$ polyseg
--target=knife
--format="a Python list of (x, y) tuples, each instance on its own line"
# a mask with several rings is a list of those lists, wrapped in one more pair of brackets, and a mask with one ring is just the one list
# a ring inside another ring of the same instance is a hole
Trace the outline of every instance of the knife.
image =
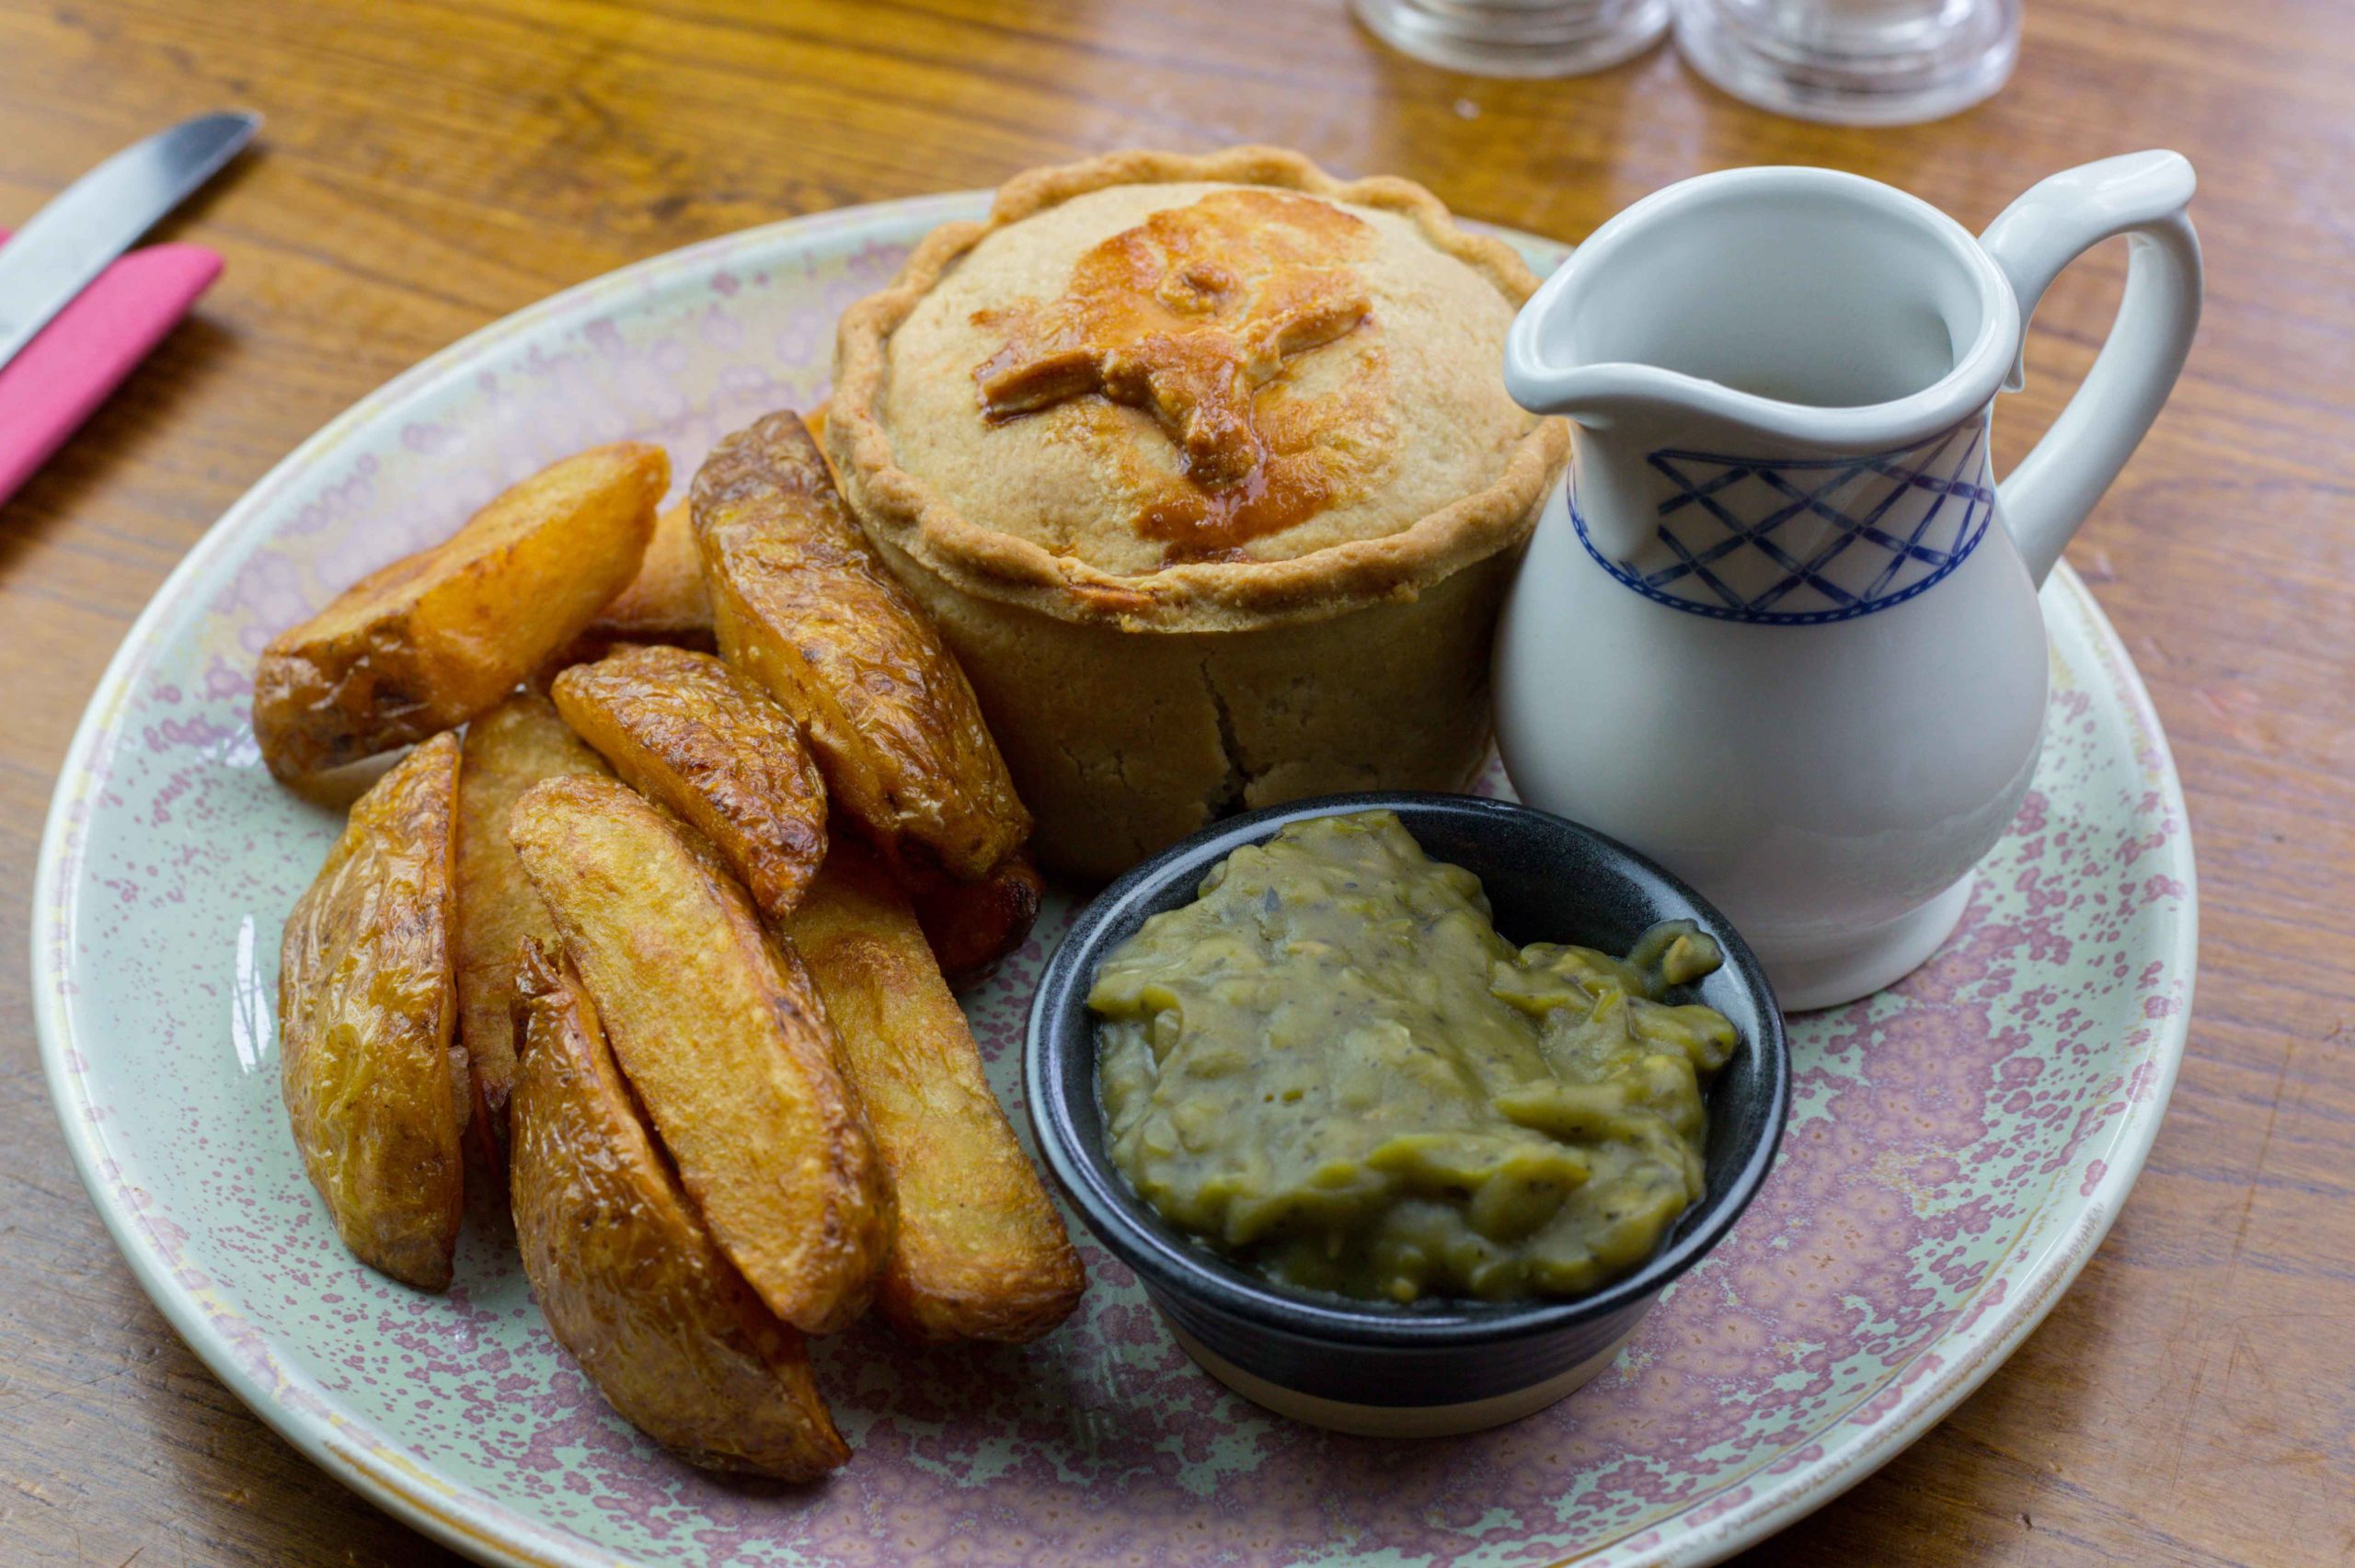
[(254, 136), (261, 122), (258, 115), (240, 111), (206, 114), (165, 130), (119, 153), (87, 173), (36, 213), (0, 250), (0, 366), (5, 366), (65, 306), (152, 226), (213, 175)]

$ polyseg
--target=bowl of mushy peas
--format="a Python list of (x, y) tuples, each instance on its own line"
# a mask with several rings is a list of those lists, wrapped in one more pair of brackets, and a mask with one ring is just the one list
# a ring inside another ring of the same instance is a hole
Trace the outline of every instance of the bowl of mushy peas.
[(1664, 1288), (1726, 1235), (1765, 1177), (1787, 1116), (1790, 1064), (1779, 1010), (1758, 962), (1720, 914), (1660, 867), (1597, 832), (1516, 804), (1458, 795), (1388, 794), (1326, 797), (1229, 818), (1127, 873), (1082, 912), (1046, 970), (1031, 1013), (1025, 1060), (1029, 1113), (1044, 1161), (1086, 1224), (1135, 1274), (1182, 1348), (1229, 1388), (1283, 1414), (1339, 1430), (1400, 1437), (1465, 1432), (1520, 1418), (1565, 1396), (1604, 1368)]

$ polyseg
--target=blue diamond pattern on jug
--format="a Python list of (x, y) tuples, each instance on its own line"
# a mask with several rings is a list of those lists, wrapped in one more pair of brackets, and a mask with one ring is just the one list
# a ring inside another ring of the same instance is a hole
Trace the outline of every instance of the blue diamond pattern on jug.
[(1572, 519), (1591, 555), (1616, 578), (1657, 601), (1696, 613), (1750, 623), (1804, 624), (1846, 620), (1892, 606), (1922, 593), (1959, 566), (1980, 542), (1992, 517), (1993, 491), (1987, 484), (1984, 413), (1911, 448), (1856, 457), (1758, 459), (1674, 449), (1654, 450), (1647, 459), (1675, 488), (1659, 506), (1656, 556), (1642, 563), (1609, 560), (1594, 546), (1571, 489)]

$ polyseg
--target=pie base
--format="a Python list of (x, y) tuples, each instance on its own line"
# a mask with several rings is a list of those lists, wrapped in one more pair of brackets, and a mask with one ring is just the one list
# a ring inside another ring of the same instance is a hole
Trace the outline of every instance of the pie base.
[(931, 612), (971, 681), (1018, 790), (1037, 821), (1032, 851), (1042, 865), (1074, 880), (1098, 883), (1228, 813), (1329, 794), (1370, 790), (1461, 790), (1478, 773), (1492, 742), (1488, 674), (1492, 632), (1520, 553), (1512, 549), (1465, 567), (1411, 599), (1386, 601), (1317, 621), (1228, 633), (1152, 634), (1062, 619), (1022, 605), (973, 596), (880, 539), (887, 561)]

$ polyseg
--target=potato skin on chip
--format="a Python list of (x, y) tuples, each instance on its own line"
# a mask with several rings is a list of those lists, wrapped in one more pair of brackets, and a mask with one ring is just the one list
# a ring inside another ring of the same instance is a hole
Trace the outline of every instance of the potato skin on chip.
[(573, 775), (611, 776), (603, 760), (573, 733), (546, 697), (520, 691), (469, 723), (463, 744), (459, 781), (456, 855), (456, 978), (459, 1011), (458, 1036), (496, 1152), (507, 1140), (507, 1107), (518, 1059), (514, 1012), (518, 950), (526, 937), (553, 942), (555, 934), (540, 898), (524, 876), (507, 837), (508, 820), (516, 799), (545, 778)]
[(617, 782), (579, 777), (544, 781), (520, 798), (510, 822), (510, 838), (601, 1018), (614, 1054), (720, 1245), (772, 1311), (807, 1333), (832, 1333), (866, 1308), (894, 1228), (890, 1188), (863, 1110), (835, 1067), (835, 1041), (821, 1004), (797, 960), (769, 939), (741, 887), (676, 833), (657, 807)]
[(807, 897), (783, 925), (817, 984), (836, 1031), (844, 1069), (857, 1087), (893, 1182), (899, 1207), (898, 1239), (886, 1261), (875, 1305), (894, 1327), (914, 1339), (1027, 1341), (1047, 1333), (1071, 1312), (1086, 1286), (1084, 1269), (1062, 1222), (988, 1084), (979, 1049), (902, 890), (872, 853), (847, 838), (836, 843)]
[(813, 1380), (800, 1335), (768, 1310), (720, 1249), (643, 1124), (583, 989), (538, 942), (528, 943), (520, 978), (523, 1053), (514, 1091), (510, 1190), (519, 1247), (534, 1295), (554, 1333), (615, 1410), (678, 1458), (709, 1469), (809, 1482), (846, 1462), (850, 1455)]
[(827, 796), (822, 780), (793, 719), (753, 684), (712, 656), (660, 646), (625, 649), (561, 672), (551, 690), (562, 716), (635, 788), (667, 806), (702, 832), (741, 878), (765, 916), (781, 916), (798, 900), (827, 851)]
[(259, 658), (253, 707), (255, 737), (273, 774), (293, 780), (411, 743), (460, 724), (494, 704), (577, 636), (637, 573), (670, 472), (667, 455), (658, 447), (624, 441), (559, 461), (500, 495), (443, 543), (389, 565), (344, 590), (316, 615), (274, 637)]
[(691, 489), (694, 526), (709, 585), (718, 644), (728, 661), (752, 678), (804, 726), (835, 805), (887, 850), (905, 840), (923, 844), (956, 876), (977, 879), (994, 870), (1028, 838), (1031, 825), (964, 675), (925, 612), (876, 556), (843, 502), (817, 447), (798, 416), (782, 411), (725, 439), (698, 471)]
[(342, 1240), (362, 1262), (413, 1287), (439, 1290), (449, 1285), (462, 1211), (463, 1162), (451, 1041), (456, 1009), (452, 929), (452, 864), (460, 748), (454, 734), (429, 740), (386, 773), (353, 805), (345, 830), (284, 925), (280, 975), (281, 1085), (296, 1146)]

